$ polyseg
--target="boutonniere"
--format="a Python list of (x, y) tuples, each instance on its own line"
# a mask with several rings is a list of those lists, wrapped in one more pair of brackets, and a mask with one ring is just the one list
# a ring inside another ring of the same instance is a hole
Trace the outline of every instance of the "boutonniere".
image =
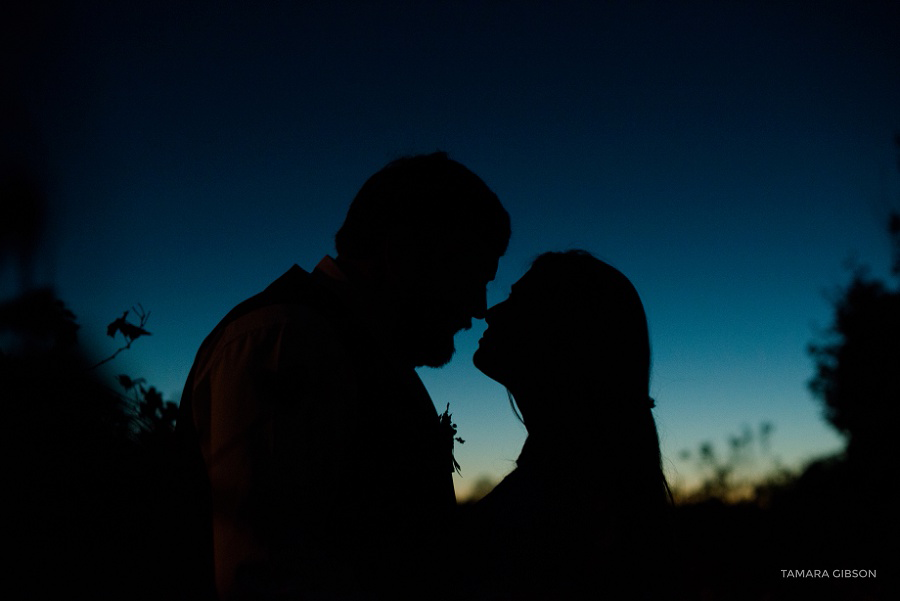
[(457, 425), (452, 422), (452, 416), (449, 412), (449, 402), (444, 412), (439, 419), (439, 424), (442, 440), (446, 441), (447, 447), (449, 451), (451, 462), (451, 472), (455, 471), (456, 473), (461, 474), (460, 466), (453, 454), (455, 442), (462, 444), (466, 441), (457, 435)]

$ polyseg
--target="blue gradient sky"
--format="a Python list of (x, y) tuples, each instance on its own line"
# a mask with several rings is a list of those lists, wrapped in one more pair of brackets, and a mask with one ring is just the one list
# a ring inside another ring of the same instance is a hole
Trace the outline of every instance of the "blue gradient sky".
[[(71, 8), (39, 18), (18, 86), (43, 145), (39, 156), (55, 206), (40, 279), (52, 283), (78, 316), (84, 339), (99, 357), (116, 349), (104, 326), (136, 302), (151, 310), (152, 335), (115, 360), (110, 371), (144, 378), (177, 399), (198, 344), (227, 310), (266, 285), (295, 262), (309, 269), (328, 252), (350, 200), (367, 176), (398, 155), (443, 149), (470, 167), (496, 191), (512, 216), (513, 238), (488, 297), (493, 303), (503, 299), (537, 253), (581, 246), (614, 264), (633, 280), (647, 307), (654, 353), (653, 391), (666, 465), (675, 479), (689, 476), (677, 453), (709, 439), (724, 449), (728, 435), (767, 420), (775, 425), (771, 450), (789, 465), (841, 446), (805, 387), (814, 370), (805, 348), (831, 320), (827, 291), (846, 281), (848, 258), (886, 270), (890, 254), (884, 219), (900, 198), (891, 134), (900, 128), (900, 54), (898, 9), (891, 2), (496, 2), (342, 2), (201, 3), (191, 10), (168, 2), (136, 2), (120, 8)], [(526, 433), (508, 407), (505, 391), (470, 366), (483, 323), (458, 336), (458, 358), (445, 369), (421, 371), (439, 409), (448, 403), (466, 443), (456, 451), (464, 473), (456, 484), (462, 493), (483, 474), (497, 480), (511, 468)]]

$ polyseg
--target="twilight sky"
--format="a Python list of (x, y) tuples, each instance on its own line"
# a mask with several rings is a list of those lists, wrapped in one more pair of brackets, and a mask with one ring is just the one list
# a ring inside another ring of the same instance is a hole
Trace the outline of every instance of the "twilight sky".
[[(255, 293), (295, 263), (309, 269), (334, 247), (332, 239), (355, 192), (370, 174), (397, 156), (442, 149), (480, 175), (499, 196), (511, 215), (514, 236), (488, 297), (498, 303), (539, 252), (582, 247), (620, 268), (635, 283), (647, 308), (654, 354), (652, 390), (667, 469), (676, 481), (691, 475), (677, 453), (709, 439), (724, 451), (728, 436), (766, 420), (775, 424), (771, 451), (789, 466), (841, 446), (805, 387), (814, 370), (805, 349), (832, 320), (827, 292), (848, 280), (847, 261), (871, 264), (880, 275), (890, 262), (885, 218), (900, 198), (892, 136), (900, 127), (900, 11), (892, 2), (755, 2), (743, 1), (497, 2), (201, 2), (189, 9), (176, 2), (131, 2), (119, 7), (27, 8), (6, 22), (13, 32), (12, 88), (2, 94), (23, 108), (11, 147), (27, 154), (44, 174), (53, 208), (38, 280), (53, 285), (79, 318), (82, 338), (99, 358), (118, 347), (104, 335), (106, 324), (137, 302), (153, 313), (147, 327), (153, 334), (116, 359), (109, 372), (142, 377), (176, 399), (201, 339), (234, 304)], [(526, 433), (508, 407), (505, 391), (475, 370), (470, 360), (484, 325), (457, 336), (457, 357), (449, 367), (420, 372), (440, 410), (448, 403), (466, 443), (456, 451), (464, 473), (456, 486), (462, 494), (483, 474), (497, 480), (511, 468)], [(4, 287), (14, 281), (8, 268), (0, 274)]]

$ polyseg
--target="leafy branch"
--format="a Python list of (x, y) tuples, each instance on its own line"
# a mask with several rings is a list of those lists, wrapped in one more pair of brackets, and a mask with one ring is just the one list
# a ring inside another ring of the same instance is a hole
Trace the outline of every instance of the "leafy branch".
[(138, 435), (160, 433), (173, 432), (177, 420), (178, 408), (177, 404), (171, 401), (165, 401), (161, 393), (153, 386), (145, 387), (146, 380), (142, 378), (132, 379), (129, 375), (119, 374), (116, 379), (119, 384), (126, 392), (133, 395), (132, 399), (137, 407), (136, 423)]
[(452, 414), (449, 413), (449, 402), (444, 412), (440, 417), (439, 422), (439, 426), (442, 431), (449, 448), (451, 463), (451, 471), (455, 471), (457, 474), (461, 474), (461, 470), (460, 465), (455, 458), (453, 454), (455, 441), (463, 445), (466, 441), (457, 435), (457, 425), (452, 420)]
[(145, 335), (151, 335), (151, 333), (144, 328), (150, 316), (150, 311), (145, 311), (139, 303), (137, 310), (133, 306), (131, 310), (139, 319), (139, 324), (133, 324), (127, 320), (129, 310), (125, 311), (122, 316), (116, 319), (107, 326), (107, 335), (114, 338), (117, 333), (121, 333), (124, 339), (127, 341), (125, 345), (116, 350), (113, 354), (90, 367), (90, 371), (112, 360), (122, 352), (130, 348), (132, 343), (138, 338)]

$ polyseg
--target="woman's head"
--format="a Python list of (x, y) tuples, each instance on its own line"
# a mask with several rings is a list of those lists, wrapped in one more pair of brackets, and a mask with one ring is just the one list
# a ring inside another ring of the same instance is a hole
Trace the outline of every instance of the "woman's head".
[(596, 465), (597, 454), (612, 461), (604, 461), (605, 480), (617, 486), (616, 502), (622, 511), (648, 524), (655, 523), (649, 516), (672, 499), (662, 470), (657, 431), (649, 397), (650, 348), (646, 316), (635, 287), (621, 272), (584, 251), (549, 252), (538, 257), (528, 272), (513, 286), (509, 299), (487, 310), (487, 328), (474, 357), (475, 366), (487, 375), (506, 386), (514, 397), (532, 439), (537, 434), (539, 454), (559, 459), (572, 470)]
[(558, 402), (584, 405), (552, 408), (555, 412), (609, 412), (647, 408), (650, 363), (650, 349), (646, 318), (641, 301), (632, 283), (617, 269), (583, 251), (547, 252), (537, 258), (530, 269), (513, 287), (507, 300), (491, 308), (487, 314), (487, 328), (474, 358), (475, 365), (488, 376), (505, 385), (516, 397), (528, 423), (530, 408), (522, 407), (522, 397), (532, 391), (559, 391)]

